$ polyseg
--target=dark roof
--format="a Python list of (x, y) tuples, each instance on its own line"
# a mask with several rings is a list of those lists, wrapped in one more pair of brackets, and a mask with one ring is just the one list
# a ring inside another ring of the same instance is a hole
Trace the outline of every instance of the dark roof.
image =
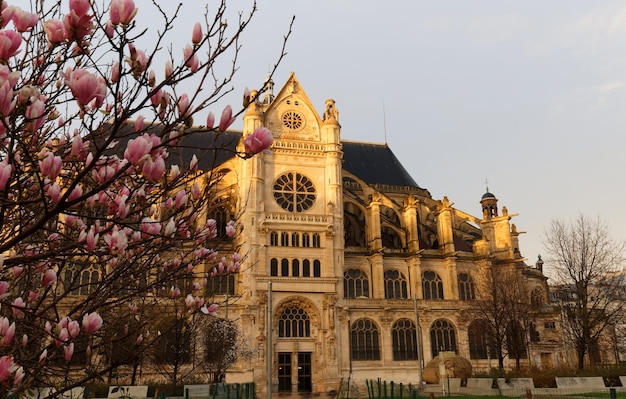
[[(168, 147), (169, 155), (166, 161), (167, 166), (176, 164), (183, 168), (188, 167), (193, 156), (195, 154), (198, 160), (198, 169), (203, 170), (210, 170), (220, 165), (235, 156), (237, 145), (242, 136), (241, 132), (234, 131), (218, 132), (205, 130), (200, 128), (193, 127), (186, 129), (184, 138), (180, 141), (172, 144)], [(126, 122), (116, 133), (117, 145), (110, 151), (123, 158), (128, 141), (137, 137), (134, 127), (133, 122)], [(148, 132), (161, 137), (170, 134), (163, 131), (163, 125), (155, 124), (148, 127)], [(105, 140), (111, 125), (106, 125), (97, 134), (99, 140)]]
[(483, 195), (481, 199), (482, 200), (486, 199), (491, 198), (495, 199), (496, 197), (496, 196), (488, 191), (484, 194)]
[(219, 133), (212, 131), (196, 131), (183, 139), (176, 147), (171, 149), (168, 159), (168, 163), (175, 164), (182, 166), (188, 166), (194, 153), (198, 159), (198, 168), (201, 170), (209, 170), (218, 166), (235, 156), (236, 147), (243, 133), (230, 131)]
[(389, 185), (419, 187), (386, 144), (376, 144), (360, 142), (342, 141), (344, 163), (343, 168), (369, 184), (382, 184)]

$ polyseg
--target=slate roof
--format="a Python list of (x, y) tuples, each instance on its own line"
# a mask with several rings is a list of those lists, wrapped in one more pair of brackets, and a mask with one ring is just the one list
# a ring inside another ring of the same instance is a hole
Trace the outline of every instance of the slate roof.
[[(351, 141), (342, 141), (343, 155), (343, 168), (369, 184), (380, 184), (396, 186), (406, 186), (420, 188), (386, 144), (379, 144)], [(167, 160), (168, 165), (177, 164), (183, 167), (188, 165), (194, 153), (198, 159), (198, 169), (203, 170), (209, 170), (218, 166), (235, 156), (236, 147), (243, 134), (238, 131), (227, 131), (219, 134), (213, 131), (202, 131), (196, 128), (191, 128), (198, 131), (186, 137), (174, 147), (170, 149), (170, 154)], [(119, 156), (123, 157), (123, 151), (128, 140), (136, 136), (132, 123), (127, 123), (119, 133), (118, 138), (119, 143), (113, 151), (120, 152)], [(163, 134), (160, 124), (151, 127), (151, 131), (160, 136)], [(106, 129), (102, 133), (106, 134)]]
[(402, 186), (419, 187), (418, 185), (402, 165), (391, 150), (386, 144), (378, 144), (349, 141), (342, 141), (344, 162), (343, 168), (369, 184), (380, 184)]

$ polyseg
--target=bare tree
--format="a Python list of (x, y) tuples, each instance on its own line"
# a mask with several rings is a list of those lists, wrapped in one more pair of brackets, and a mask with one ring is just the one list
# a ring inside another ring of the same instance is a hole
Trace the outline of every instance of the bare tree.
[(504, 360), (506, 356), (516, 359), (516, 367), (520, 368), (520, 360), (526, 356), (528, 343), (526, 332), (532, 320), (532, 312), (526, 285), (517, 274), (517, 266), (505, 267), (494, 265), (484, 268), (478, 278), (476, 300), (472, 302), (470, 313), (483, 329), (482, 335), (483, 339), (475, 338), (474, 342), (470, 342), (470, 351), (475, 346), (483, 346), (482, 352), (492, 354), (498, 359), (498, 369), (504, 369)]
[(591, 367), (595, 366), (596, 358), (590, 351), (598, 344), (609, 327), (616, 324), (624, 308), (623, 301), (615, 300), (622, 289), (617, 278), (612, 278), (617, 270), (621, 269), (624, 258), (624, 242), (612, 238), (608, 224), (599, 217), (595, 218), (580, 215), (575, 219), (568, 222), (553, 219), (549, 229), (544, 233), (544, 245), (549, 255), (547, 263), (559, 285), (559, 289), (568, 294), (562, 302), (564, 317), (576, 351), (579, 370), (585, 367), (585, 355), (589, 354)]

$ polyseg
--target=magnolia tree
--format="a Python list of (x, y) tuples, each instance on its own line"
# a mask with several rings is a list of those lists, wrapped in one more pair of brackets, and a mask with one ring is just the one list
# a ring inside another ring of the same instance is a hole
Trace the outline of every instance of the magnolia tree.
[[(144, 314), (161, 297), (179, 301), (190, 315), (216, 314), (218, 305), (204, 299), (206, 279), (218, 274), (237, 273), (241, 257), (236, 253), (222, 255), (216, 251), (217, 222), (202, 215), (211, 199), (211, 178), (204, 177), (195, 155), (187, 165), (177, 165), (167, 158), (192, 134), (219, 135), (229, 127), (235, 118), (231, 106), (224, 108), (218, 121), (209, 111), (204, 126), (192, 128), (193, 117), (204, 112), (229, 91), (228, 85), (234, 75), (240, 36), (255, 12), (255, 6), (233, 26), (226, 23), (226, 3), (219, 4), (188, 30), (188, 43), (179, 49), (164, 46), (180, 10), (165, 12), (156, 1), (140, 3), (153, 8), (160, 17), (160, 27), (153, 19), (142, 24), (133, 0), (106, 0), (32, 1), (28, 10), (1, 0), (0, 47), (0, 397), (36, 386), (53, 386), (58, 393), (107, 375), (121, 365), (136, 365), (141, 353), (160, 335)], [(266, 149), (273, 142), (268, 130), (260, 128), (243, 140), (236, 155), (246, 158)], [(187, 296), (175, 282), (191, 278), (193, 283)], [(218, 77), (218, 58), (227, 57), (225, 76)], [(232, 237), (238, 228), (230, 221), (224, 233)], [(244, 107), (253, 99), (244, 93)]]

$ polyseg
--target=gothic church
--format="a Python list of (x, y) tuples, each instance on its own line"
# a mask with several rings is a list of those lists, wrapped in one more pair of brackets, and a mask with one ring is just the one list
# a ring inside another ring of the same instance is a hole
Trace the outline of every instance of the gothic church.
[[(237, 320), (247, 342), (255, 348), (253, 360), (239, 362), (227, 372), (226, 382), (255, 381), (261, 393), (267, 385), (267, 364), (270, 359), (273, 391), (326, 392), (337, 389), (341, 381), (374, 378), (417, 383), (420, 360), (425, 364), (443, 351), (452, 352), (471, 360), (475, 370), (498, 366), (489, 356), (481, 326), (464, 311), (475, 296), (478, 271), (495, 267), (518, 273), (538, 306), (548, 302), (548, 287), (540, 266), (527, 266), (519, 250), (517, 231), (506, 208), (498, 209), (498, 199), (488, 191), (480, 200), (483, 212), (478, 217), (454, 208), (447, 198), (435, 199), (410, 176), (387, 145), (342, 140), (339, 115), (334, 100), (327, 100), (322, 113), (317, 112), (293, 72), (283, 87), (274, 95), (272, 88), (249, 106), (244, 115), (243, 137), (264, 125), (275, 136), (271, 151), (246, 160), (232, 156), (220, 159), (218, 168), (226, 211), (243, 226), (236, 243), (246, 255), (241, 274), (231, 278), (222, 293), (238, 299), (229, 305), (227, 317)], [(559, 357), (553, 345), (537, 342), (529, 350), (527, 361), (553, 365)], [(537, 334), (548, 336), (554, 323), (537, 326)]]

